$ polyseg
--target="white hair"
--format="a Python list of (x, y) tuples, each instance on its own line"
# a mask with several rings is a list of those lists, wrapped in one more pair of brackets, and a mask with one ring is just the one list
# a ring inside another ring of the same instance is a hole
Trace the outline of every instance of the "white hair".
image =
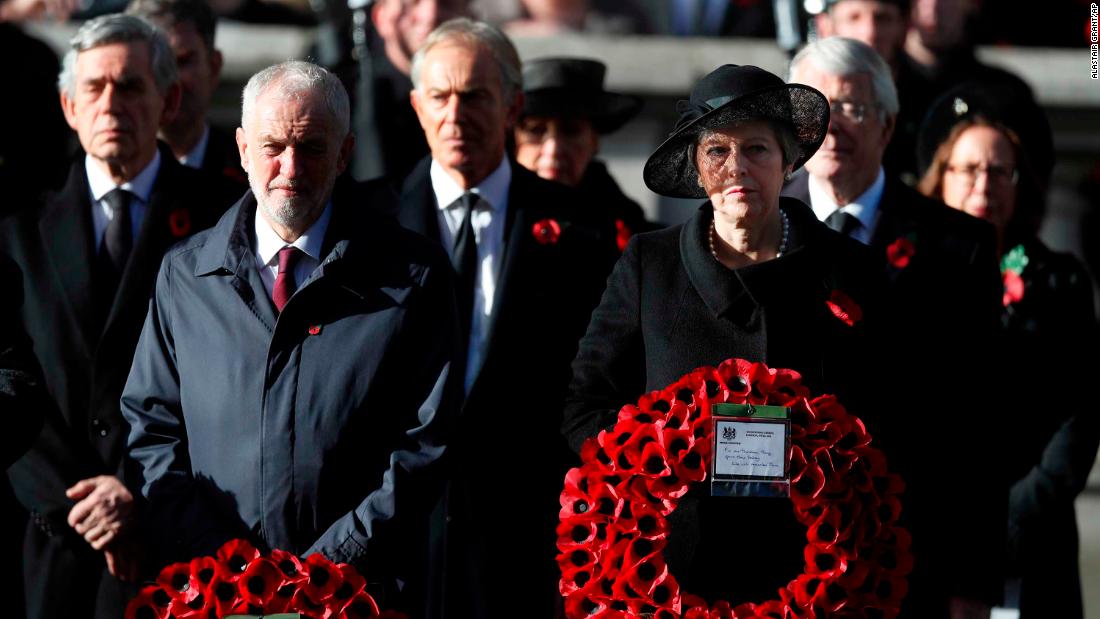
[(870, 77), (876, 105), (883, 119), (897, 114), (900, 108), (897, 91), (890, 68), (882, 57), (871, 47), (859, 41), (843, 37), (828, 37), (808, 44), (795, 55), (790, 64), (788, 82), (794, 82), (799, 68), (804, 61), (809, 61), (820, 70), (841, 77), (848, 77), (865, 73)]
[(108, 14), (88, 20), (79, 29), (69, 42), (69, 48), (64, 57), (57, 84), (59, 90), (71, 98), (75, 95), (76, 65), (77, 57), (81, 52), (114, 43), (144, 42), (149, 45), (151, 68), (157, 89), (163, 94), (178, 78), (175, 56), (165, 36), (154, 25), (142, 18), (131, 15), (117, 14)]
[(319, 94), (335, 122), (338, 135), (342, 138), (348, 134), (350, 127), (350, 104), (346, 90), (338, 78), (326, 69), (310, 62), (293, 60), (277, 64), (262, 70), (251, 77), (242, 91), (242, 127), (248, 127), (256, 99), (271, 88), (277, 88), (279, 95), (286, 98), (300, 99)]

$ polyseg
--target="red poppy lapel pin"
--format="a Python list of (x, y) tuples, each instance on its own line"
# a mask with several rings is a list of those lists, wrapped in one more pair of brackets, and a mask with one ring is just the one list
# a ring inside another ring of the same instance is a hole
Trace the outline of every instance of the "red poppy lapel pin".
[(886, 255), (888, 263), (894, 269), (901, 270), (908, 267), (915, 253), (915, 234), (911, 233), (899, 237), (886, 248)]
[(1030, 261), (1023, 245), (1017, 245), (1004, 255), (1001, 262), (1001, 271), (1004, 291), (1002, 301), (1005, 308), (1024, 299), (1025, 283), (1021, 275)]
[(172, 234), (175, 238), (182, 238), (188, 235), (191, 231), (192, 225), (190, 213), (187, 208), (182, 207), (174, 209), (170, 213), (168, 219), (170, 230)]
[(863, 318), (862, 309), (850, 296), (838, 289), (833, 289), (830, 295), (830, 299), (826, 300), (826, 304), (833, 315), (849, 326), (853, 326)]
[(616, 227), (616, 243), (620, 252), (624, 252), (629, 240), (633, 234), (633, 232), (622, 219), (616, 219), (615, 223)]
[(533, 236), (538, 243), (544, 245), (549, 245), (556, 244), (560, 239), (562, 228), (557, 220), (550, 218), (546, 218), (540, 220), (535, 223), (532, 229)]

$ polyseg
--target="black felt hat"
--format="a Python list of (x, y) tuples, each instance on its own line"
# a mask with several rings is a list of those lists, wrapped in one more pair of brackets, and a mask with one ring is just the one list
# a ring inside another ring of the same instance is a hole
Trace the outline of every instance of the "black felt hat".
[(606, 70), (604, 63), (593, 59), (561, 57), (546, 57), (525, 62), (523, 68), (523, 79), (525, 100), (523, 114), (542, 116), (575, 116), (589, 119), (599, 133), (610, 133), (621, 127), (640, 110), (642, 103), (640, 98), (606, 91), (603, 86)]
[(818, 149), (826, 136), (829, 124), (830, 108), (826, 97), (817, 90), (803, 84), (788, 84), (776, 75), (754, 66), (723, 65), (702, 78), (694, 87), (688, 100), (676, 103), (680, 118), (674, 131), (647, 160), (643, 173), (644, 182), (654, 192), (671, 197), (692, 198), (707, 197), (699, 184), (697, 171), (688, 151), (702, 131), (720, 128), (746, 120), (771, 120), (787, 124), (792, 128), (800, 151), (794, 155), (794, 169), (801, 167)]

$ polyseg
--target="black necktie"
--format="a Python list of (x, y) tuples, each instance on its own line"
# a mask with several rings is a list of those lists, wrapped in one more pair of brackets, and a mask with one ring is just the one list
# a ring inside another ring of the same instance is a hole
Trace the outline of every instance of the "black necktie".
[(464, 338), (464, 343), (468, 343), (472, 317), (478, 259), (477, 243), (471, 220), (478, 200), (478, 195), (468, 192), (461, 196), (457, 202), (460, 208), (464, 210), (462, 223), (455, 237), (452, 255), (452, 263), (458, 277), (456, 293), (461, 327)]
[(130, 212), (131, 192), (116, 188), (104, 195), (102, 200), (112, 210), (112, 217), (105, 228), (96, 259), (95, 291), (94, 295), (98, 322), (102, 324), (106, 321), (115, 298), (128, 257), (132, 248), (132, 229)]
[(129, 191), (116, 188), (105, 194), (102, 200), (108, 205), (112, 212), (112, 216), (104, 232), (101, 250), (120, 275), (132, 248), (132, 228), (130, 212), (130, 206), (132, 195)]
[(849, 238), (853, 231), (857, 230), (861, 225), (859, 219), (852, 215), (839, 209), (829, 215), (825, 222), (832, 229)]

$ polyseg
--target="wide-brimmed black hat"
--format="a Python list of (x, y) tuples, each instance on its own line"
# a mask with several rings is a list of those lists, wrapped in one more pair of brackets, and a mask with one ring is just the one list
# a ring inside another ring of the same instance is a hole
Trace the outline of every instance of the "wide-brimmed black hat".
[(562, 57), (546, 57), (525, 62), (523, 68), (523, 79), (525, 99), (523, 114), (541, 116), (575, 116), (589, 119), (598, 133), (610, 133), (621, 127), (640, 110), (642, 103), (640, 98), (606, 91), (603, 86), (606, 70), (605, 64), (594, 59)]
[(1039, 181), (1045, 185), (1049, 183), (1055, 160), (1052, 131), (1045, 112), (1025, 87), (1007, 81), (994, 83), (984, 82), (964, 83), (946, 92), (931, 105), (918, 132), (917, 155), (922, 176), (931, 164), (937, 150), (958, 123), (978, 117), (1003, 125), (1016, 133), (1029, 162)]
[(774, 74), (755, 66), (723, 65), (702, 78), (694, 87), (688, 100), (676, 103), (680, 118), (673, 133), (647, 160), (643, 173), (644, 182), (653, 192), (671, 197), (692, 198), (707, 197), (699, 183), (697, 171), (688, 151), (702, 130), (715, 129), (750, 120), (771, 120), (788, 124), (793, 130), (799, 149), (794, 158), (794, 169), (801, 167), (819, 148), (827, 133), (830, 115), (830, 106), (825, 96), (817, 90), (803, 84), (788, 84)]

